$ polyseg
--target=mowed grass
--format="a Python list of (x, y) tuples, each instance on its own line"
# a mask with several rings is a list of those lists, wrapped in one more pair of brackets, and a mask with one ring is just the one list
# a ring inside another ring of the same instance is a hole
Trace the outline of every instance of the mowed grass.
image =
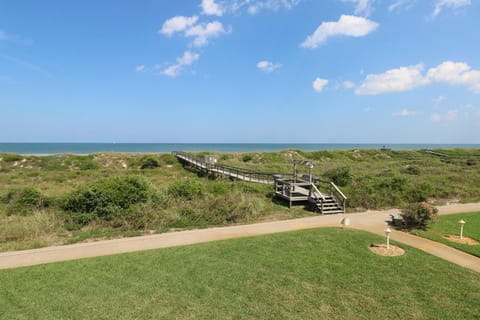
[(406, 319), (476, 319), (480, 314), (480, 275), (408, 247), (406, 255), (398, 257), (380, 257), (369, 251), (368, 245), (384, 241), (381, 237), (361, 231), (330, 228), (317, 229), (238, 239), (181, 247), (81, 260), (0, 271), (0, 318), (5, 319)]
[(479, 257), (480, 257), (480, 245), (470, 245), (457, 243), (444, 238), (443, 235), (459, 235), (460, 231), (460, 227), (458, 221), (462, 219), (466, 222), (463, 235), (471, 238), (479, 242), (480, 242), (480, 212), (473, 212), (469, 213), (465, 213), (449, 215), (439, 216), (437, 221), (431, 224), (427, 230), (417, 230), (412, 233), (439, 242)]

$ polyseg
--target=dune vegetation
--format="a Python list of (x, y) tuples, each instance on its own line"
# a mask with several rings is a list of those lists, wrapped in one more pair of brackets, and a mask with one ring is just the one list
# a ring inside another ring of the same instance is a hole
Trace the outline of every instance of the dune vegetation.
[[(76, 242), (92, 238), (110, 238), (191, 228), (289, 218), (312, 214), (300, 206), (290, 209), (273, 197), (273, 189), (269, 186), (204, 176), (200, 173), (187, 170), (170, 154), (137, 154), (104, 153), (89, 155), (24, 156), (13, 154), (0, 154), (0, 251), (13, 250)], [(196, 156), (215, 155), (219, 163), (259, 171), (289, 174), (292, 170), (292, 159), (308, 159), (314, 162), (313, 174), (321, 178), (334, 181), (348, 197), (348, 212), (396, 207), (404, 207), (413, 202), (426, 201), (436, 204), (451, 202), (470, 202), (480, 200), (480, 149), (458, 150), (414, 151), (350, 150), (306, 152), (295, 150), (267, 153), (197, 153)]]

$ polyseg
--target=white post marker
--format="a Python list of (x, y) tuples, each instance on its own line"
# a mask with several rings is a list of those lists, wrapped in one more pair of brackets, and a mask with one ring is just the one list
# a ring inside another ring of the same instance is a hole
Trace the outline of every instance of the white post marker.
[(344, 228), (350, 225), (350, 219), (348, 218), (344, 218), (346, 217), (342, 218), (340, 223), (342, 224), (343, 228)]
[(463, 232), (464, 224), (466, 223), (463, 219), (457, 222), (460, 224), (460, 239), (463, 239)]
[(390, 249), (390, 236), (391, 232), (392, 232), (390, 228), (387, 228), (385, 231), (387, 243), (387, 249)]

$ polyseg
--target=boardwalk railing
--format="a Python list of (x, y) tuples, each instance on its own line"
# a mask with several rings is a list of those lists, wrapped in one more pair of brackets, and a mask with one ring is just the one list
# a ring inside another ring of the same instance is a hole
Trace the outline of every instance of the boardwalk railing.
[(175, 151), (171, 153), (176, 157), (184, 162), (211, 173), (214, 173), (226, 176), (245, 181), (257, 183), (268, 184), (274, 184), (274, 176), (278, 173), (261, 172), (240, 168), (223, 165), (219, 165), (215, 163), (210, 163), (203, 160), (197, 157), (194, 157), (184, 152)]

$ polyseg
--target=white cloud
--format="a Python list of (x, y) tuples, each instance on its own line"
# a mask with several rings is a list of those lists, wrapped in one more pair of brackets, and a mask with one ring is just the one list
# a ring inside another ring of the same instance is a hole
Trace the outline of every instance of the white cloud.
[(381, 74), (372, 74), (368, 75), (360, 86), (356, 89), (355, 93), (358, 95), (375, 95), (385, 93), (406, 91), (425, 84), (425, 81), (422, 75), (423, 65), (419, 64), (414, 66), (404, 67), (389, 70)]
[(429, 81), (433, 82), (437, 82), (450, 84), (457, 85), (462, 85), (468, 87), (472, 91), (476, 93), (480, 93), (480, 70), (473, 70), (467, 63), (459, 62), (446, 61), (438, 66), (429, 70), (426, 77)]
[(223, 11), (219, 4), (214, 1), (216, 0), (202, 0), (201, 6), (202, 8), (202, 13), (206, 15), (212, 15), (221, 16), (223, 15)]
[(162, 27), (159, 32), (166, 35), (170, 36), (177, 32), (179, 32), (183, 31), (192, 26), (197, 22), (198, 18), (198, 16), (187, 17), (183, 16), (176, 16), (174, 17), (169, 19), (165, 21)]
[(443, 8), (458, 9), (456, 8), (464, 7), (470, 5), (471, 5), (471, 0), (437, 0), (435, 4), (435, 7), (432, 16), (435, 17), (440, 14)]
[(194, 53), (190, 51), (185, 51), (182, 57), (177, 58), (177, 63), (170, 66), (163, 70), (162, 74), (174, 78), (176, 77), (183, 71), (184, 67), (192, 64), (200, 58), (200, 56), (198, 53)]
[(442, 118), (440, 114), (432, 114), (431, 119), (432, 121), (437, 122), (441, 121)]
[(378, 27), (378, 23), (372, 21), (362, 17), (346, 15), (342, 15), (337, 22), (324, 22), (315, 30), (313, 34), (308, 36), (301, 46), (307, 48), (315, 48), (326, 41), (330, 37), (341, 35), (355, 37), (362, 37), (372, 32)]
[(351, 89), (355, 87), (355, 83), (354, 83), (351, 81), (344, 81), (342, 84), (344, 88), (349, 89)]
[(195, 25), (189, 28), (185, 32), (185, 36), (190, 37), (195, 37), (194, 42), (193, 40), (193, 45), (198, 47), (206, 45), (208, 42), (209, 38), (217, 37), (223, 34), (229, 33), (230, 31), (226, 31), (223, 26), (221, 22), (217, 21), (215, 21), (205, 24), (201, 24)]
[(145, 72), (146, 70), (146, 69), (145, 65), (140, 65), (136, 67), (135, 70), (135, 71), (140, 72)]
[(312, 86), (315, 91), (318, 92), (322, 92), (324, 87), (328, 84), (329, 81), (326, 79), (322, 79), (317, 77), (313, 82)]
[(474, 70), (467, 63), (459, 62), (446, 61), (435, 67), (429, 69), (425, 75), (421, 73), (424, 69), (422, 64), (394, 69), (392, 69), (380, 74), (373, 74), (367, 75), (365, 79), (356, 90), (355, 93), (359, 95), (376, 95), (386, 93), (407, 91), (418, 87), (435, 83), (444, 83), (454, 85), (461, 85), (466, 87), (471, 91), (475, 93), (480, 93), (480, 70)]
[(284, 8), (289, 10), (292, 9), (299, 4), (301, 0), (241, 0), (235, 0), (231, 6), (231, 11), (235, 12), (244, 7), (246, 7), (248, 13), (252, 15), (256, 14), (262, 10), (266, 9), (267, 10), (273, 10), (275, 11)]
[(371, 110), (371, 108), (370, 107), (366, 107), (362, 110), (365, 112), (370, 112)]
[(395, 0), (388, 8), (389, 11), (395, 11), (406, 10), (412, 7), (416, 1), (417, 0)]
[(350, 2), (355, 4), (356, 5), (354, 14), (358, 14), (368, 16), (373, 12), (373, 4), (377, 1), (375, 0), (342, 0), (342, 2)]
[(259, 69), (262, 71), (270, 73), (281, 67), (281, 64), (279, 64), (273, 63), (269, 61), (263, 60), (264, 61), (259, 61), (256, 66)]
[(414, 115), (417, 113), (414, 111), (410, 111), (407, 109), (403, 109), (398, 112), (391, 114), (394, 116), (400, 116), (402, 117)]

